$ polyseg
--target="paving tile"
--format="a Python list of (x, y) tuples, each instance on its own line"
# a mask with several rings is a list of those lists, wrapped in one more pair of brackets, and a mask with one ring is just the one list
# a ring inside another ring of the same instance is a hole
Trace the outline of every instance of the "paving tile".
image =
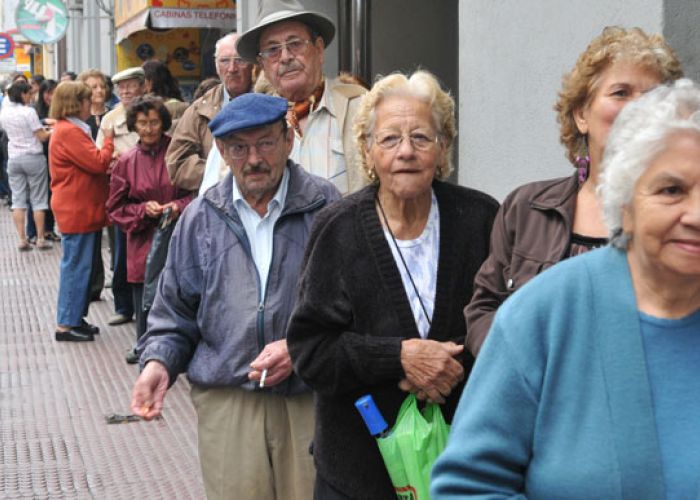
[[(88, 319), (102, 330), (93, 343), (58, 343), (53, 339), (60, 256), (60, 244), (48, 251), (17, 252), (15, 231), (8, 208), (0, 205), (0, 498), (65, 499), (204, 498), (196, 446), (196, 416), (189, 397), (189, 387), (183, 376), (168, 392), (162, 421), (106, 425), (105, 415), (112, 413), (129, 414), (130, 390), (139, 372), (137, 367), (124, 363), (124, 354), (134, 342), (134, 323), (112, 327), (105, 323), (114, 310), (111, 289), (102, 291), (103, 300), (91, 304)], [(109, 260), (105, 237), (103, 252), (104, 262)]]

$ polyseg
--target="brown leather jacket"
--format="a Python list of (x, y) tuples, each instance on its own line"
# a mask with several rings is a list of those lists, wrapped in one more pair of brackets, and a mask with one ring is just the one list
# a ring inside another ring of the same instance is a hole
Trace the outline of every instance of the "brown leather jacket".
[(190, 191), (197, 191), (201, 183), (208, 154), (212, 146), (213, 140), (208, 124), (221, 108), (223, 97), (223, 83), (210, 90), (190, 105), (180, 118), (172, 135), (172, 141), (166, 153), (165, 161), (170, 178), (174, 185), (182, 189)]
[(569, 248), (578, 186), (577, 173), (569, 177), (531, 183), (518, 188), (508, 195), (497, 214), (491, 234), (490, 253), (475, 278), (474, 291), (471, 301), (464, 310), (467, 327), (466, 345), (475, 357), (478, 353), (489, 331), (495, 312), (507, 297), (536, 275), (565, 258)]

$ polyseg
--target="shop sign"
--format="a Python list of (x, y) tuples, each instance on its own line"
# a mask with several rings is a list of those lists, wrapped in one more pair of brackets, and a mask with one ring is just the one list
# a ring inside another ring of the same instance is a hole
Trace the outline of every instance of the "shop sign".
[(9, 58), (13, 57), (14, 53), (14, 42), (13, 37), (6, 33), (0, 33), (0, 60)]
[(175, 28), (180, 27), (234, 29), (236, 21), (236, 13), (235, 9), (196, 9), (174, 8), (151, 8), (150, 13), (150, 18), (152, 27), (157, 28)]
[(65, 34), (68, 23), (68, 13), (66, 8), (61, 0), (20, 0), (15, 13), (16, 24), (18, 29), (27, 39), (36, 44), (47, 44), (59, 41)]

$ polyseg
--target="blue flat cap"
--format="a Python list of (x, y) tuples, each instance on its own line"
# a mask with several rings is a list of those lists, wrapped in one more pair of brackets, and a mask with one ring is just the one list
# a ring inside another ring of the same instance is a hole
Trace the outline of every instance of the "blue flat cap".
[(209, 123), (209, 127), (215, 138), (221, 138), (232, 133), (264, 126), (279, 121), (285, 117), (288, 109), (288, 101), (282, 98), (260, 93), (247, 93), (234, 98), (227, 104), (220, 111)]

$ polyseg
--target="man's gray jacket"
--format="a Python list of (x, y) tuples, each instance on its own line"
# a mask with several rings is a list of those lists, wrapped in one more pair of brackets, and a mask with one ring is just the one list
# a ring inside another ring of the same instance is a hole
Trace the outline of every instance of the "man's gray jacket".
[[(148, 320), (148, 329), (137, 345), (142, 361), (158, 360), (166, 366), (172, 384), (179, 373), (186, 371), (190, 382), (207, 387), (239, 387), (253, 391), (257, 385), (248, 379), (249, 365), (268, 343), (285, 338), (287, 325), (296, 300), (296, 290), (305, 249), (313, 221), (319, 210), (341, 196), (330, 182), (307, 173), (298, 165), (288, 159), (289, 185), (283, 210), (274, 228), (273, 251), (265, 297), (261, 296), (260, 278), (252, 257), (249, 241), (233, 202), (231, 173), (188, 206), (178, 222), (173, 234), (166, 263)], [(293, 373), (288, 379), (269, 390), (286, 395), (299, 393), (309, 390)]]

